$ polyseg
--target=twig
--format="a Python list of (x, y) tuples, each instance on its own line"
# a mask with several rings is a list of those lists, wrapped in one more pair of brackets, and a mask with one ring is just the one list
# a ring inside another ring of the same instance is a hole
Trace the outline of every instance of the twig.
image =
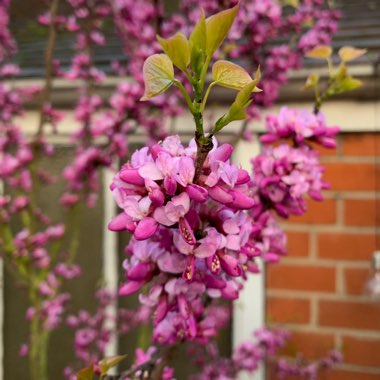
[(37, 131), (36, 136), (39, 137), (43, 134), (43, 129), (45, 122), (44, 112), (44, 108), (46, 104), (49, 100), (51, 95), (53, 75), (53, 54), (56, 42), (57, 34), (57, 30), (54, 21), (58, 10), (59, 0), (52, 0), (50, 7), (50, 17), (49, 34), (47, 46), (45, 52), (45, 83), (43, 91), (41, 96), (40, 109), (40, 115), (38, 127)]

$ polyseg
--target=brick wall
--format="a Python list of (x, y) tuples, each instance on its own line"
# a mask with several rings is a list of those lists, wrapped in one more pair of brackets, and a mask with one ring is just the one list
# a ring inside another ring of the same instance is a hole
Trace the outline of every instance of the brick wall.
[(380, 380), (380, 304), (372, 303), (363, 293), (363, 286), (369, 274), (370, 259), (376, 247), (375, 234), (380, 225), (380, 202), (376, 201), (375, 192), (376, 187), (380, 198), (380, 167), (375, 162), (375, 156), (379, 156), (380, 148), (380, 135), (372, 133), (349, 133), (340, 135), (336, 153), (322, 149), (323, 162), (326, 166), (326, 178), (331, 184), (331, 190), (325, 192), (325, 200), (321, 203), (310, 201), (308, 213), (301, 217), (293, 217), (284, 224), (289, 240), (288, 246), (289, 254), (280, 264), (269, 266), (267, 273), (267, 320), (269, 324), (285, 326), (294, 332), (292, 341), (284, 351), (288, 356), (300, 351), (310, 358), (319, 357), (333, 347), (342, 351), (345, 358), (343, 365), (320, 379), (333, 380)]

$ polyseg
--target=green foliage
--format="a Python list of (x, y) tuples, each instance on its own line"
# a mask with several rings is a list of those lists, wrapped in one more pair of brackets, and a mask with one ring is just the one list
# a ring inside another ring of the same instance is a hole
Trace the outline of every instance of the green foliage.
[(117, 355), (115, 356), (107, 357), (101, 360), (98, 364), (99, 364), (99, 368), (101, 372), (102, 375), (105, 375), (108, 371), (110, 369), (116, 366), (128, 356), (126, 355)]
[(240, 66), (231, 62), (223, 60), (219, 60), (213, 65), (212, 70), (212, 75), (214, 80), (216, 84), (226, 87), (239, 90), (243, 88), (252, 81), (251, 76)]
[(143, 97), (140, 99), (143, 101), (148, 100), (162, 93), (168, 89), (173, 83), (174, 79), (174, 71), (173, 64), (171, 60), (167, 55), (163, 54), (154, 54), (146, 59), (144, 63), (143, 70), (143, 74), (145, 86), (145, 91)]
[(239, 7), (239, 3), (234, 7), (218, 13), (209, 17), (206, 21), (206, 33), (207, 37), (206, 48), (206, 52), (210, 58), (219, 47), (227, 36), (237, 14)]
[(314, 48), (306, 53), (306, 57), (317, 59), (329, 59), (332, 53), (332, 49), (330, 46), (324, 45), (319, 45)]
[(164, 39), (159, 36), (157, 36), (158, 41), (163, 49), (164, 51), (176, 67), (185, 72), (190, 63), (190, 47), (189, 42), (184, 34), (180, 33), (176, 33), (173, 37), (168, 39)]
[(307, 57), (317, 59), (324, 59), (327, 61), (329, 74), (327, 84), (324, 88), (320, 88), (320, 79), (318, 74), (314, 73), (310, 74), (307, 79), (304, 87), (309, 90), (313, 89), (315, 93), (315, 110), (318, 111), (323, 102), (333, 96), (354, 90), (363, 85), (361, 81), (349, 75), (346, 63), (354, 60), (362, 56), (367, 52), (363, 49), (357, 49), (349, 46), (341, 48), (338, 53), (340, 60), (338, 67), (334, 67), (332, 61), (332, 48), (325, 45), (317, 46), (306, 54)]
[(308, 89), (312, 89), (316, 87), (318, 85), (320, 77), (319, 76), (319, 75), (315, 73), (311, 73), (308, 77), (305, 84), (305, 88)]
[(78, 380), (93, 380), (95, 375), (94, 373), (93, 364), (90, 364), (89, 366), (83, 369), (82, 369), (76, 373), (77, 379)]
[(261, 91), (256, 87), (261, 77), (260, 69), (258, 69), (255, 75), (255, 79), (251, 81), (240, 90), (237, 94), (233, 103), (227, 112), (222, 117), (218, 119), (212, 132), (214, 134), (218, 132), (227, 125), (233, 121), (243, 120), (247, 117), (245, 110), (250, 105), (252, 101), (251, 97), (251, 93), (255, 91)]
[[(173, 84), (179, 88), (195, 120), (197, 135), (206, 145), (209, 138), (204, 134), (202, 114), (212, 87), (216, 85), (234, 89), (239, 91), (233, 103), (226, 114), (219, 119), (210, 133), (215, 133), (234, 120), (241, 120), (246, 118), (246, 109), (252, 101), (251, 96), (252, 92), (262, 91), (256, 87), (260, 79), (260, 69), (256, 74), (254, 80), (245, 69), (238, 65), (224, 60), (216, 61), (212, 68), (213, 81), (204, 95), (206, 75), (213, 55), (226, 38), (239, 9), (239, 2), (236, 6), (213, 15), (206, 19), (203, 10), (198, 21), (190, 35), (189, 39), (181, 32), (168, 39), (156, 36), (165, 54), (155, 54), (146, 59), (144, 63), (143, 72), (145, 87), (144, 95), (141, 100), (148, 100), (163, 93)], [(174, 76), (174, 66), (184, 72), (193, 87), (193, 100), (184, 85)]]
[(206, 21), (205, 16), (203, 10), (202, 10), (200, 19), (195, 26), (190, 36), (189, 41), (190, 48), (191, 54), (191, 60), (190, 64), (191, 68), (196, 76), (199, 77), (201, 73), (202, 69), (206, 56), (206, 46), (207, 42), (206, 27)]
[(338, 53), (340, 58), (342, 62), (348, 62), (356, 59), (366, 54), (367, 50), (365, 49), (358, 49), (351, 47), (347, 46), (341, 48)]

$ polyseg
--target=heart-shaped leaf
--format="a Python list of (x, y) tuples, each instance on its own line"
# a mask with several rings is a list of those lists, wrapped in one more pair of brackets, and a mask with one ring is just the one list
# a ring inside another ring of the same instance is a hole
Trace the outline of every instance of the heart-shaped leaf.
[(206, 46), (206, 51), (210, 58), (213, 54), (219, 47), (227, 36), (239, 9), (239, 3), (234, 7), (220, 12), (207, 18), (206, 23), (206, 33), (207, 37)]
[(186, 37), (183, 33), (177, 33), (172, 37), (168, 39), (164, 39), (159, 36), (157, 36), (158, 41), (166, 54), (171, 60), (176, 67), (183, 71), (187, 68), (190, 63), (190, 49), (189, 42)]
[(318, 59), (327, 59), (331, 56), (332, 52), (332, 48), (330, 46), (324, 45), (318, 45), (311, 50), (306, 53), (306, 57)]
[(226, 87), (240, 90), (253, 80), (252, 79), (251, 76), (240, 66), (231, 62), (223, 60), (219, 60), (213, 65), (212, 70), (212, 75), (215, 82), (219, 85)]
[(127, 355), (117, 355), (115, 356), (107, 357), (101, 360), (98, 364), (99, 364), (99, 368), (101, 372), (103, 375), (107, 373), (108, 370), (116, 366), (117, 365), (127, 357)]
[(154, 54), (146, 59), (143, 66), (143, 75), (145, 87), (145, 91), (143, 97), (140, 99), (143, 101), (148, 100), (162, 93), (166, 90), (173, 84), (174, 78), (174, 71), (173, 64), (169, 57), (165, 54)]
[(342, 61), (345, 62), (351, 61), (356, 59), (366, 54), (367, 50), (365, 49), (357, 49), (353, 47), (345, 46), (340, 49), (338, 53)]

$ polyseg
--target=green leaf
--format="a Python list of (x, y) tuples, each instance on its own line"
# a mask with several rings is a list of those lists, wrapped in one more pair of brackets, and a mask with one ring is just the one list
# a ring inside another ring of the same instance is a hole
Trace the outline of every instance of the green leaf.
[(233, 121), (242, 120), (246, 119), (247, 114), (246, 116), (245, 108), (252, 102), (250, 101), (245, 105), (247, 106), (243, 107), (238, 104), (234, 102), (229, 109), (227, 113), (223, 115), (220, 119), (218, 119), (212, 132), (214, 135), (227, 125)]
[(157, 35), (157, 39), (161, 46), (164, 51), (171, 60), (175, 66), (179, 68), (180, 70), (185, 71), (190, 63), (190, 49), (189, 42), (186, 37), (183, 33), (177, 33), (172, 37), (168, 39), (164, 39)]
[(207, 37), (206, 46), (206, 51), (207, 55), (211, 57), (213, 54), (219, 47), (227, 36), (239, 9), (239, 3), (232, 8), (223, 11), (209, 17), (206, 21), (206, 33)]
[(311, 50), (306, 53), (306, 57), (317, 59), (327, 59), (331, 56), (332, 52), (332, 48), (330, 46), (324, 45), (318, 45)]
[(292, 7), (294, 8), (298, 8), (299, 4), (299, 0), (282, 0), (281, 2), (283, 6), (287, 6), (287, 5)]
[(340, 49), (338, 53), (340, 57), (343, 62), (348, 62), (356, 59), (365, 54), (366, 54), (367, 50), (365, 49), (357, 49), (353, 47), (347, 46), (345, 46)]
[(93, 365), (92, 363), (89, 367), (81, 369), (81, 370), (76, 373), (77, 379), (78, 380), (93, 380), (94, 376), (94, 372)]
[(146, 59), (143, 66), (143, 75), (145, 86), (145, 91), (143, 96), (140, 100), (144, 101), (152, 98), (162, 93), (166, 90), (173, 84), (174, 78), (174, 72), (173, 63), (167, 55), (163, 54), (154, 54)]
[(240, 66), (228, 61), (220, 60), (215, 62), (212, 68), (212, 75), (215, 82), (219, 85), (226, 87), (240, 90), (245, 86), (252, 81), (251, 76)]
[(107, 357), (103, 359), (99, 362), (99, 366), (100, 370), (103, 375), (107, 373), (109, 369), (110, 369), (116, 366), (117, 365), (127, 357), (127, 355), (117, 355), (115, 356)]
[(318, 85), (319, 79), (320, 79), (318, 74), (314, 73), (311, 73), (308, 77), (305, 84), (305, 88), (309, 90), (314, 88)]
[(361, 81), (350, 76), (348, 76), (343, 79), (339, 81), (338, 81), (329, 88), (328, 93), (331, 97), (331, 95), (339, 94), (347, 92), (352, 91), (362, 86), (362, 81)]
[(235, 100), (229, 109), (228, 112), (219, 119), (218, 119), (212, 132), (214, 134), (218, 132), (227, 125), (233, 121), (239, 120), (243, 120), (246, 118), (246, 114), (245, 109), (251, 104), (252, 100), (250, 97), (252, 93), (255, 89), (258, 82), (260, 78), (260, 73), (259, 68), (254, 79), (244, 87), (244, 88), (240, 90), (236, 96)]
[(246, 107), (247, 104), (250, 100), (251, 93), (253, 92), (258, 82), (258, 79), (254, 79), (256, 80), (253, 80), (244, 87), (244, 88), (239, 91), (235, 99), (235, 103), (242, 107)]
[(189, 41), (190, 48), (191, 54), (191, 60), (190, 64), (191, 68), (195, 73), (199, 75), (202, 69), (206, 54), (206, 46), (207, 42), (206, 29), (206, 21), (203, 9), (201, 11), (201, 16), (194, 28), (190, 36)]

